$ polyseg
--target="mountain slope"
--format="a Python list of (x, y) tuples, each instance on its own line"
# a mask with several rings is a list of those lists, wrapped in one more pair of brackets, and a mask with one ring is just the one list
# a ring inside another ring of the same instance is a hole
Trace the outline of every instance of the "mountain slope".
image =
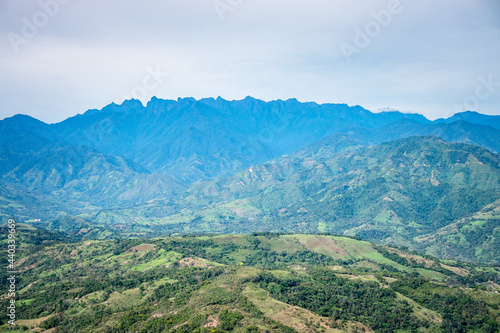
[[(435, 137), (414, 137), (381, 144), (373, 147), (344, 152), (332, 158), (303, 157), (303, 152), (256, 166), (228, 179), (197, 184), (191, 187), (186, 197), (159, 201), (143, 207), (136, 212), (115, 210), (100, 218), (95, 216), (96, 222), (103, 223), (112, 216), (125, 222), (146, 214), (150, 217), (142, 222), (146, 225), (156, 226), (165, 232), (233, 232), (246, 233), (256, 231), (319, 232), (325, 231), (357, 235), (377, 242), (398, 244), (426, 250), (415, 238), (430, 235), (500, 199), (500, 159), (498, 155), (477, 146), (445, 142)], [(495, 262), (499, 259), (494, 252), (486, 252), (480, 256), (469, 251), (462, 259)], [(169, 213), (157, 209), (164, 206), (180, 208)], [(455, 243), (455, 252), (461, 248)]]
[(63, 142), (53, 142), (30, 132), (20, 132), (11, 128), (0, 131), (0, 182), (6, 186), (16, 187), (21, 191), (19, 203), (25, 202), (24, 198), (33, 195), (49, 201), (59, 201), (59, 209), (67, 209), (74, 212), (88, 204), (100, 206), (113, 206), (141, 202), (171, 194), (183, 188), (175, 180), (165, 175), (150, 173), (141, 166), (122, 157), (106, 155), (86, 146), (77, 147)]
[[(472, 331), (495, 332), (500, 327), (498, 286), (500, 272), (498, 268), (451, 262), (444, 263), (434, 258), (421, 256), (400, 249), (378, 246), (368, 242), (346, 237), (296, 234), (282, 235), (264, 233), (243, 236), (174, 237), (144, 240), (61, 242), (32, 247), (18, 259), (19, 280), (15, 280), (19, 291), (16, 311), (18, 325), (74, 332), (280, 332), (336, 332), (431, 332)], [(0, 271), (2, 290), (7, 290), (5, 272)], [(0, 293), (0, 306), (5, 307), (10, 300)], [(18, 234), (33, 241), (38, 239), (25, 237), (21, 227)]]
[(451, 259), (468, 260), (469, 262), (473, 258), (477, 261), (487, 263), (498, 263), (498, 258), (500, 258), (500, 199), (493, 203), (484, 207), (482, 210), (471, 216), (466, 217), (442, 228), (430, 235), (416, 238), (417, 244), (417, 248), (424, 249), (426, 253), (442, 258)]
[(20, 121), (38, 135), (52, 139), (56, 138), (77, 146), (89, 146), (106, 154), (123, 156), (145, 166), (148, 170), (172, 175), (189, 182), (221, 176), (230, 176), (250, 165), (260, 163), (306, 146), (328, 135), (356, 126), (367, 128), (376, 128), (402, 118), (407, 118), (422, 122), (428, 122), (424, 117), (417, 115), (406, 115), (398, 112), (374, 114), (358, 106), (350, 107), (344, 104), (331, 104), (301, 103), (295, 100), (265, 102), (248, 97), (240, 101), (227, 101), (221, 98), (196, 100), (192, 98), (179, 99), (175, 101), (153, 98), (145, 107), (137, 100), (126, 101), (120, 106), (112, 104), (100, 110), (91, 110), (57, 124), (47, 125), (53, 131), (48, 133), (45, 127), (28, 123), (25, 119), (11, 119), (3, 126), (15, 126), (16, 121)]
[(451, 123), (456, 121), (461, 120), (474, 124), (484, 125), (486, 126), (490, 126), (496, 129), (500, 129), (500, 116), (486, 115), (471, 111), (464, 112), (458, 113), (446, 119), (438, 119), (434, 122), (439, 123)]
[[(228, 101), (221, 98), (163, 100), (153, 97), (145, 107), (137, 100), (126, 101), (121, 105), (111, 104), (100, 110), (91, 110), (56, 124), (47, 125), (25, 116), (18, 116), (1, 121), (0, 127), (28, 130), (51, 141), (59, 140), (77, 146), (88, 146), (108, 155), (118, 155), (134, 161), (150, 171), (174, 176), (181, 180), (189, 183), (221, 177), (228, 177), (252, 165), (263, 163), (279, 156), (292, 153), (334, 134), (363, 134), (358, 139), (369, 145), (410, 136), (431, 134), (442, 137), (446, 140), (477, 144), (495, 151), (500, 151), (500, 130), (486, 126), (487, 120), (497, 118), (476, 114), (472, 117), (454, 117), (432, 123), (421, 115), (396, 112), (373, 113), (358, 106), (350, 107), (344, 104), (331, 104), (301, 103), (295, 99), (266, 102), (249, 97), (239, 101)], [(460, 120), (467, 118), (474, 124)]]
[[(432, 122), (419, 115), (392, 112), (375, 114), (358, 106), (350, 107), (344, 104), (301, 103), (294, 99), (265, 102), (248, 97), (240, 101), (186, 98), (175, 101), (154, 98), (145, 106), (135, 99), (119, 105), (112, 104), (100, 110), (91, 110), (57, 124), (49, 125), (27, 116), (20, 115), (0, 121), (0, 214), (32, 221), (42, 218), (38, 225), (76, 235), (100, 238), (147, 236), (194, 232), (243, 233), (262, 231), (310, 232), (325, 231), (359, 235), (378, 242), (405, 245), (424, 251), (433, 250), (447, 239), (439, 238), (436, 244), (419, 240), (472, 215), (499, 199), (498, 177), (498, 156), (494, 152), (500, 151), (500, 130), (485, 124), (497, 118), (476, 114), (458, 115), (449, 119)], [(485, 238), (469, 239), (459, 230), (455, 236), (468, 242), (454, 242), (446, 252), (455, 255), (462, 249), (466, 260), (496, 261), (492, 251), (479, 252), (497, 244)], [(430, 134), (448, 141), (467, 144), (451, 144), (435, 138), (407, 138)], [(494, 232), (497, 221), (485, 225), (487, 232)]]
[[(367, 145), (409, 136), (434, 134), (450, 141), (457, 141), (477, 144), (495, 151), (500, 151), (499, 130), (485, 125), (488, 119), (478, 114), (473, 117), (457, 117), (432, 123), (421, 115), (393, 112), (373, 113), (358, 106), (350, 107), (344, 104), (331, 104), (301, 103), (294, 99), (265, 102), (249, 97), (239, 101), (228, 101), (221, 98), (162, 100), (154, 97), (145, 107), (137, 100), (126, 101), (121, 105), (111, 104), (101, 110), (91, 110), (57, 124), (43, 126), (23, 119), (11, 119), (3, 126), (14, 126), (18, 120), (31, 128), (37, 134), (46, 138), (63, 140), (77, 146), (90, 146), (106, 154), (123, 156), (144, 166), (150, 171), (173, 175), (187, 182), (230, 176), (251, 165), (259, 164), (282, 155), (292, 153), (328, 136), (337, 133), (370, 132), (371, 136), (363, 138)], [(457, 126), (456, 119), (464, 123)], [(465, 124), (461, 119), (472, 120)]]
[(423, 125), (419, 123), (406, 119), (402, 119), (382, 127), (369, 136), (370, 141), (374, 143), (379, 143), (412, 136), (418, 136), (433, 135), (450, 142), (458, 142), (478, 145), (496, 152), (500, 152), (500, 130), (490, 126), (471, 123), (463, 120), (459, 120), (443, 124), (435, 123)]

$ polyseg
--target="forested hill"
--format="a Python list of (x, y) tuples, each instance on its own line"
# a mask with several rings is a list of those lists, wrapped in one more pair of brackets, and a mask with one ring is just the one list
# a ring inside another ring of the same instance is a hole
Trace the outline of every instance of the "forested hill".
[[(486, 149), (473, 145), (446, 142), (436, 137), (414, 137), (387, 142), (368, 148), (359, 148), (356, 140), (337, 136), (335, 141), (324, 141), (319, 145), (250, 168), (232, 177), (214, 181), (195, 184), (185, 192), (166, 199), (160, 199), (130, 208), (99, 211), (95, 214), (83, 215), (76, 219), (60, 219), (46, 226), (53, 229), (98, 238), (125, 236), (156, 236), (175, 233), (211, 232), (222, 233), (249, 233), (259, 231), (319, 233), (324, 232), (353, 235), (384, 244), (397, 244), (444, 258), (459, 258), (463, 260), (493, 264), (498, 263), (500, 245), (499, 240), (500, 160), (498, 155)], [(331, 154), (330, 149), (343, 152)]]
[[(53, 332), (267, 332), (498, 332), (500, 321), (500, 268), (484, 267), (420, 256), (402, 249), (386, 247), (353, 238), (323, 235), (277, 234), (265, 233), (249, 235), (208, 236), (126, 240), (86, 241), (71, 243), (61, 239), (56, 242), (37, 241), (36, 230), (20, 228), (17, 232), (24, 242), (38, 242), (38, 247), (26, 246), (30, 250), (19, 255), (16, 265), (18, 270), (17, 321), (20, 331), (41, 329)], [(1, 290), (7, 290), (5, 272), (1, 270)], [(7, 331), (6, 318), (1, 318), (3, 325), (0, 330)], [(0, 306), (6, 308), (8, 299), (1, 299)]]

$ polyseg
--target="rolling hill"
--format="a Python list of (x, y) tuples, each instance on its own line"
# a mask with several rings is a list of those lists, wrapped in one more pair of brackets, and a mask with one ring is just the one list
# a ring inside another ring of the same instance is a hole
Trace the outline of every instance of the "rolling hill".
[[(496, 268), (440, 260), (399, 249), (381, 246), (357, 239), (326, 235), (281, 234), (262, 233), (250, 235), (179, 237), (150, 239), (68, 242), (61, 238), (58, 242), (45, 243), (22, 254), (17, 263), (19, 272), (17, 306), (19, 330), (38, 330), (84, 332), (347, 332), (440, 332), (467, 331), (495, 332), (500, 328), (499, 305), (500, 271)], [(36, 230), (19, 228), (19, 235), (26, 241), (36, 241)], [(3, 290), (7, 282), (0, 271)], [(8, 299), (0, 299), (0, 306), (6, 306)], [(6, 329), (6, 319), (2, 318), (2, 330)]]

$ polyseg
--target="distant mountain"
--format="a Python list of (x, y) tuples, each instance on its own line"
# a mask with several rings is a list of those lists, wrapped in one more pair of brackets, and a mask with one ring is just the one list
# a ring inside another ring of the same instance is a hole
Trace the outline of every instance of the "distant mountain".
[[(126, 204), (145, 202), (148, 200), (171, 194), (183, 188), (179, 183), (167, 175), (157, 174), (152, 174), (140, 165), (122, 157), (107, 155), (87, 146), (74, 146), (61, 141), (51, 141), (31, 132), (17, 130), (11, 127), (0, 129), (0, 183), (5, 187), (15, 188), (18, 193), (14, 192), (10, 193), (11, 200), (26, 207), (32, 206), (39, 207), (44, 201), (52, 202), (51, 207), (59, 201), (59, 207), (52, 207), (56, 212), (66, 208), (70, 213), (93, 207), (91, 206), (115, 207)], [(3, 206), (8, 214), (17, 212), (8, 208), (8, 198)], [(39, 216), (46, 216), (43, 211), (38, 211)], [(26, 117), (22, 120), (31, 120)], [(35, 123), (38, 127), (41, 123)]]
[(227, 101), (221, 98), (196, 100), (192, 98), (179, 99), (175, 101), (153, 98), (145, 107), (137, 100), (126, 101), (120, 106), (112, 104), (100, 110), (89, 110), (85, 114), (76, 116), (54, 125), (48, 125), (19, 116), (2, 121), (2, 127), (25, 128), (47, 139), (64, 141), (77, 146), (88, 146), (110, 155), (118, 155), (135, 161), (151, 171), (172, 175), (184, 181), (191, 182), (223, 176), (229, 176), (251, 165), (261, 163), (284, 154), (291, 153), (329, 135), (357, 127), (373, 129), (403, 118), (428, 124), (424, 117), (419, 115), (407, 115), (397, 112), (374, 114), (358, 106), (350, 107), (344, 104), (331, 104), (301, 103), (295, 100), (265, 102), (248, 97), (240, 101)]
[(305, 148), (306, 151), (316, 156), (332, 156), (347, 149), (352, 149), (358, 147), (371, 146), (390, 141), (415, 136), (425, 136), (430, 135), (441, 138), (450, 142), (458, 142), (472, 144), (487, 148), (495, 152), (500, 152), (500, 130), (487, 126), (469, 123), (461, 120), (449, 123), (429, 123), (425, 124), (409, 119), (403, 118), (390, 123), (375, 129), (368, 129), (360, 127), (351, 129), (343, 133), (337, 133), (327, 137)]
[[(25, 115), (19, 115), (0, 121), (0, 216), (16, 215), (25, 221), (42, 219), (39, 225), (52, 229), (97, 238), (121, 236), (157, 236), (169, 233), (282, 231), (293, 232), (329, 232), (353, 234), (378, 242), (399, 244), (426, 251), (446, 242), (443, 238), (426, 237), (483, 209), (500, 198), (498, 182), (500, 131), (495, 125), (498, 117), (468, 112), (432, 122), (420, 115), (395, 112), (373, 113), (357, 105), (302, 103), (295, 99), (266, 102), (249, 97), (239, 101), (228, 101), (220, 98), (164, 100), (153, 98), (145, 107), (137, 100), (126, 101), (121, 105), (111, 104), (100, 110), (91, 110), (56, 124), (47, 124)], [(493, 244), (486, 240), (472, 240), (462, 259), (488, 261), (495, 259), (487, 253), (481, 255), (471, 252)], [(440, 254), (454, 256), (463, 245), (451, 244), (451, 248)]]
[[(0, 137), (0, 142), (4, 142), (12, 139), (6, 134), (11, 133), (16, 133), (18, 137), (24, 134), (30, 135), (35, 134), (41, 137), (46, 138), (51, 138), (53, 139), (57, 137), (54, 131), (52, 126), (34, 118), (30, 116), (18, 114), (18, 115), (0, 120), (0, 130), (2, 134)], [(11, 132), (4, 132), (9, 131)]]
[[(382, 222), (377, 224), (374, 219), (392, 211), (386, 218), (392, 221), (386, 228), (393, 228), (395, 223), (403, 223), (405, 229), (413, 230), (410, 234), (430, 231), (443, 226), (450, 221), (475, 212), (496, 200), (500, 193), (500, 157), (476, 146), (447, 143), (434, 137), (412, 137), (382, 144), (369, 148), (348, 152), (332, 158), (322, 159), (292, 157), (280, 159), (250, 168), (244, 172), (226, 180), (216, 182), (213, 186), (198, 186), (199, 197), (209, 197), (211, 188), (217, 188), (217, 196), (225, 199), (230, 198), (238, 199), (249, 198), (257, 208), (272, 212), (284, 220), (309, 220), (315, 223), (323, 221), (328, 231), (343, 232), (351, 230), (361, 236), (380, 241), (398, 234), (388, 229), (379, 235), (371, 234), (367, 230), (385, 229)], [(304, 210), (304, 214), (294, 214)]]
[(100, 110), (91, 110), (56, 124), (48, 125), (26, 116), (18, 116), (3, 120), (0, 124), (0, 128), (26, 129), (46, 139), (61, 141), (77, 146), (87, 146), (109, 155), (118, 155), (134, 161), (150, 171), (169, 175), (188, 183), (222, 177), (229, 177), (249, 166), (262, 163), (285, 154), (290, 154), (334, 134), (367, 133), (367, 138), (355, 137), (368, 145), (410, 136), (434, 134), (447, 140), (477, 144), (495, 151), (500, 151), (500, 130), (486, 126), (488, 116), (476, 114), (471, 119), (475, 126), (468, 122), (455, 123), (453, 118), (433, 123), (421, 115), (396, 112), (373, 113), (359, 106), (350, 107), (344, 104), (331, 104), (301, 103), (295, 99), (266, 102), (249, 97), (239, 101), (228, 101), (221, 98), (163, 100), (153, 97), (145, 107), (137, 100), (126, 101), (121, 105), (111, 104)]
[(496, 152), (500, 152), (500, 130), (494, 128), (490, 126), (476, 124), (461, 120), (448, 123), (441, 123), (423, 124), (413, 121), (405, 119), (401, 119), (380, 128), (372, 134), (371, 142), (378, 143), (406, 137), (431, 135), (439, 137), (447, 141), (454, 142), (459, 142), (478, 145)]
[(490, 126), (497, 129), (500, 129), (500, 116), (496, 116), (486, 115), (471, 111), (464, 112), (458, 113), (446, 119), (437, 119), (434, 123), (450, 123), (461, 120), (465, 121), (469, 123), (481, 125)]

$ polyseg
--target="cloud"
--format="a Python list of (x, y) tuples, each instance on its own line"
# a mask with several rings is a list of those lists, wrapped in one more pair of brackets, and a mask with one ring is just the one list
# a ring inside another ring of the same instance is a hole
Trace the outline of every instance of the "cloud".
[[(390, 9), (391, 0), (353, 2), (324, 0), (300, 1), (220, 0), (232, 6), (220, 16), (212, 0), (131, 1), (27, 0), (23, 1), (5, 0), (0, 3), (0, 72), (0, 119), (18, 113), (29, 114), (47, 121), (58, 121), (91, 108), (99, 108), (128, 94), (144, 80), (149, 68), (159, 67), (170, 75), (143, 96), (144, 102), (153, 95), (163, 98), (175, 98), (179, 96), (241, 98), (249, 95), (267, 100), (293, 97), (306, 101), (358, 104), (375, 110), (386, 107), (421, 113), (431, 118), (441, 117), (474, 92), (479, 77), (493, 76), (500, 82), (500, 7), (495, 0), (461, 1), (400, 0), (400, 12), (391, 15), (390, 22), (371, 37), (367, 46), (362, 48), (347, 61), (340, 45), (344, 43), (354, 45), (357, 32), (375, 26), (379, 14)], [(53, 3), (59, 4), (57, 10), (28, 42), (19, 46), (19, 52), (14, 52), (8, 37), (10, 32), (21, 36), (26, 20), (33, 23)], [(499, 115), (500, 87), (488, 99), (481, 101), (477, 111)]]

